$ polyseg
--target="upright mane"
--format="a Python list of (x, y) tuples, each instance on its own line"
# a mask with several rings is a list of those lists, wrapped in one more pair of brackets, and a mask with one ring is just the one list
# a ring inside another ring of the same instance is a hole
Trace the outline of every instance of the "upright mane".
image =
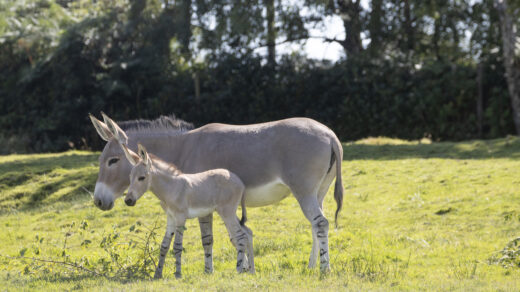
[(176, 118), (175, 114), (171, 114), (166, 116), (162, 114), (159, 118), (152, 120), (140, 119), (117, 122), (118, 126), (126, 132), (139, 132), (144, 131), (148, 132), (153, 131), (159, 131), (170, 130), (174, 131), (185, 132), (194, 129), (194, 125), (183, 120)]

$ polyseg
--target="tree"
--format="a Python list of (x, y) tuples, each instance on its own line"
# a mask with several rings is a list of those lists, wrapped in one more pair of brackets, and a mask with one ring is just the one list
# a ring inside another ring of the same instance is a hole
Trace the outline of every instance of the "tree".
[(271, 65), (275, 63), (276, 53), (276, 41), (275, 18), (275, 9), (274, 0), (265, 0), (267, 28), (267, 37), (268, 57), (268, 61)]
[(518, 16), (515, 15), (507, 0), (496, 0), (496, 7), (499, 13), (502, 38), (502, 47), (507, 83), (513, 111), (513, 118), (517, 134), (520, 135), (520, 63), (515, 54), (515, 45), (517, 41), (517, 30), (515, 21), (518, 20)]

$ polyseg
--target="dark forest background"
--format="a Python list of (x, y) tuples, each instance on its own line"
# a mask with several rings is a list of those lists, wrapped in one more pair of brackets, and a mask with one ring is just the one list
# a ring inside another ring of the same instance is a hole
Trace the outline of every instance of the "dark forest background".
[[(0, 2), (0, 153), (61, 151), (71, 148), (99, 149), (102, 144), (86, 115), (103, 111), (116, 120), (152, 118), (171, 113), (198, 126), (211, 122), (246, 124), (297, 116), (311, 117), (331, 127), (344, 142), (370, 136), (386, 136), (410, 139), (456, 140), (499, 137), (516, 133), (515, 112), (520, 112), (520, 100), (515, 108), (515, 98), (520, 99), (520, 72), (518, 31), (520, 4), (515, 1), (489, 0), (374, 0), (370, 1), (310, 0), (291, 1), (271, 0), (96, 0), (37, 0)], [(282, 44), (303, 44), (311, 38), (339, 44), (344, 50), (342, 58), (336, 62), (311, 59), (300, 50), (278, 50)], [(324, 18), (340, 16), (345, 34), (334, 38), (311, 34), (311, 29), (325, 29)]]

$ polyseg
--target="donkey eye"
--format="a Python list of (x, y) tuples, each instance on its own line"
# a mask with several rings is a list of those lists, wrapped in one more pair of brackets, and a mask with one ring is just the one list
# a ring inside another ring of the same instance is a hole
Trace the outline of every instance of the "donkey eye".
[(146, 178), (143, 176), (142, 176), (138, 178), (138, 181), (142, 181)]
[(110, 166), (115, 163), (119, 161), (119, 158), (111, 158), (108, 162), (108, 166)]

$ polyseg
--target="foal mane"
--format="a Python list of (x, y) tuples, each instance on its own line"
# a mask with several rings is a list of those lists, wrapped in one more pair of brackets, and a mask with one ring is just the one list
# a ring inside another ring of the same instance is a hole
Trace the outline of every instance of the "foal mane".
[(121, 129), (128, 133), (129, 132), (148, 132), (146, 133), (163, 131), (167, 130), (172, 131), (185, 132), (194, 129), (194, 125), (193, 124), (177, 118), (174, 114), (166, 115), (161, 115), (160, 117), (153, 120), (141, 119), (130, 120), (126, 121), (118, 122), (117, 123)]
[(167, 162), (163, 160), (157, 156), (151, 153), (148, 153), (148, 154), (152, 160), (155, 165), (159, 166), (161, 170), (164, 170), (174, 175), (177, 175), (182, 174), (182, 173), (175, 164)]

